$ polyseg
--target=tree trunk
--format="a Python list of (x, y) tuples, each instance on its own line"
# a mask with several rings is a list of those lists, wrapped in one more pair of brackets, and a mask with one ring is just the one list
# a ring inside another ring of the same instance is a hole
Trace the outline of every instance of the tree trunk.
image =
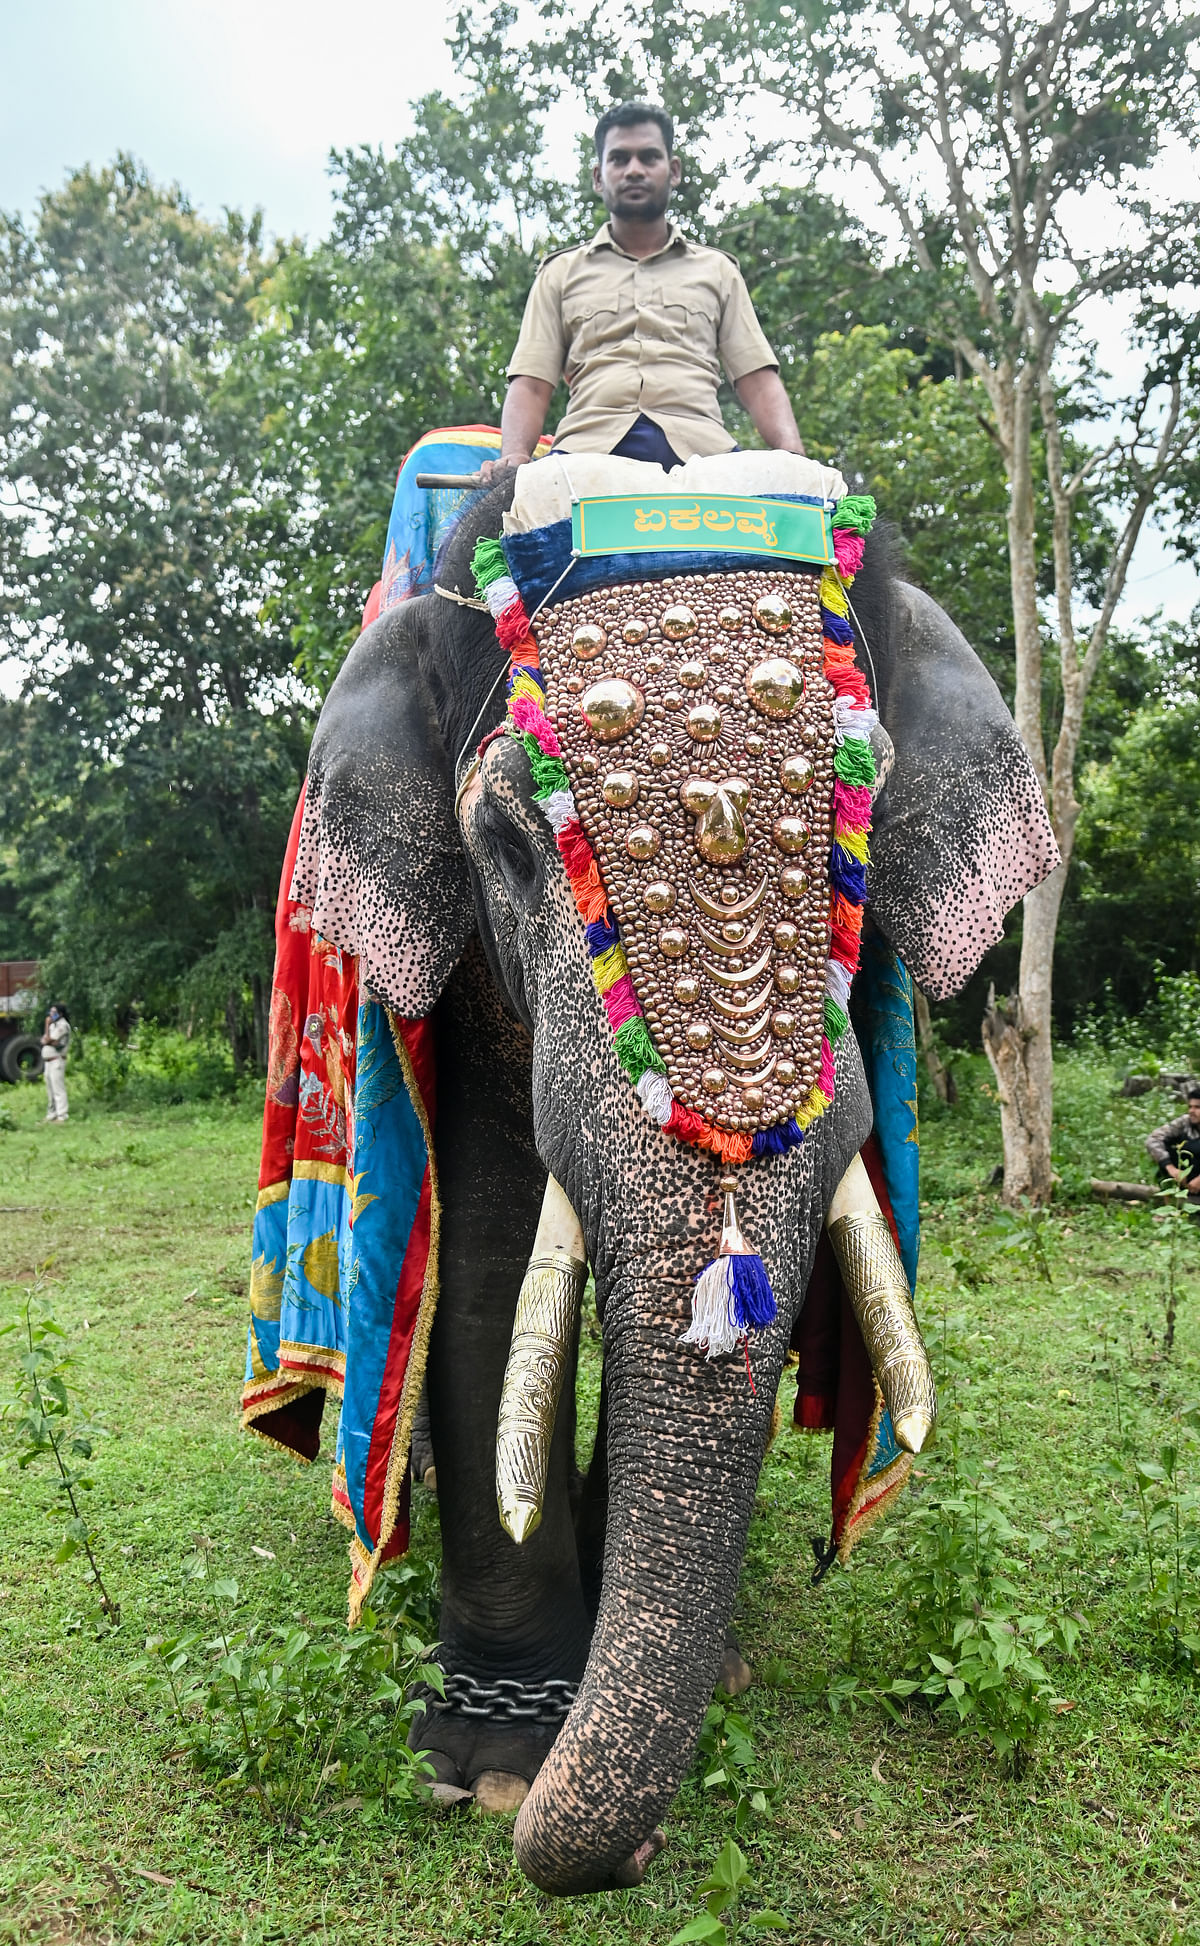
[(923, 990), (913, 982), (915, 1015), (919, 1041), (932, 1082), (939, 1097), (948, 1106), (957, 1105), (958, 1093), (952, 1070), (943, 1062), (936, 1044), (928, 1002)]
[(992, 987), (982, 1029), (983, 1044), (998, 1085), (1004, 1158), (1004, 1200), (1010, 1205), (1026, 1198), (1040, 1206), (1052, 1195), (1051, 1145), (1053, 1097), (1051, 993), (1054, 944), (1066, 870), (1065, 863), (1025, 897), (1018, 998), (997, 1001)]

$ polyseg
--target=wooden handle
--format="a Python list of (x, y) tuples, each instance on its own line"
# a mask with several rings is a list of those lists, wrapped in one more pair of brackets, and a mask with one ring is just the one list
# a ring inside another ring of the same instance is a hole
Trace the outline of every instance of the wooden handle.
[(417, 473), (415, 484), (420, 489), (446, 488), (455, 489), (478, 489), (485, 484), (479, 473), (461, 475), (456, 474)]

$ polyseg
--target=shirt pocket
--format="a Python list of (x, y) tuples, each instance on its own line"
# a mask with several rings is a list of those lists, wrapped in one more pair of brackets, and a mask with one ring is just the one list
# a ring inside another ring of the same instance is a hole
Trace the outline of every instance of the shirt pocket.
[(716, 294), (703, 287), (693, 288), (667, 285), (651, 292), (642, 307), (643, 328), (646, 332), (681, 350), (685, 349), (693, 356), (716, 364), (720, 316), (720, 302)]
[(633, 335), (634, 326), (630, 308), (615, 295), (600, 297), (574, 297), (563, 303), (563, 320), (567, 343), (567, 373), (576, 371), (598, 352), (622, 339)]

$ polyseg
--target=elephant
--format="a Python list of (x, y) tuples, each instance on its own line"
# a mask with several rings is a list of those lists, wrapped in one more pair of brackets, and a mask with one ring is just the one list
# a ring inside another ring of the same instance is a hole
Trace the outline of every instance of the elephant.
[[(550, 1693), (574, 1697), (562, 1723), (480, 1707), (432, 1710), (413, 1732), (444, 1785), (470, 1790), (484, 1806), (519, 1808), (513, 1842), (523, 1871), (545, 1891), (572, 1894), (638, 1881), (661, 1842), (660, 1824), (687, 1768), (720, 1669), (776, 1390), (830, 1200), (871, 1130), (871, 1105), (853, 1032), (838, 1043), (836, 1097), (801, 1145), (744, 1171), (742, 1220), (772, 1272), (778, 1316), (755, 1337), (753, 1390), (740, 1359), (708, 1359), (680, 1346), (692, 1278), (719, 1217), (721, 1163), (709, 1152), (672, 1143), (645, 1113), (621, 1072), (583, 948), (583, 925), (519, 742), (500, 734), (507, 657), (474, 596), (470, 563), (477, 540), (497, 535), (514, 493), (509, 479), (469, 508), (440, 554), (434, 591), (389, 610), (361, 634), (329, 691), (314, 737), (297, 879), (320, 933), (357, 958), (364, 987), (402, 1017), (433, 1021), (441, 1182), (440, 1292), (425, 1375), (443, 1551), (439, 1653), (460, 1694)], [(952, 621), (900, 572), (895, 537), (875, 532), (853, 591), (891, 767), (873, 808), (871, 919), (930, 995), (956, 991), (999, 935), (1004, 912), (1057, 862), (1041, 793), (1000, 693)], [(579, 1215), (594, 1282), (605, 1359), (600, 1432), (586, 1477), (576, 1472), (570, 1387), (555, 1428), (541, 1527), (518, 1548), (498, 1523), (494, 1490), (497, 1412), (517, 1297), (548, 1171)]]

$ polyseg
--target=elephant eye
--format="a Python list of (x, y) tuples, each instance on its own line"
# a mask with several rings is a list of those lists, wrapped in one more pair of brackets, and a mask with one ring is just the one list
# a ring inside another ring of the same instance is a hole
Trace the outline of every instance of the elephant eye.
[(537, 848), (485, 788), (472, 816), (474, 848), (489, 861), (500, 878), (507, 898), (517, 913), (529, 911), (540, 902), (544, 892), (544, 859)]

